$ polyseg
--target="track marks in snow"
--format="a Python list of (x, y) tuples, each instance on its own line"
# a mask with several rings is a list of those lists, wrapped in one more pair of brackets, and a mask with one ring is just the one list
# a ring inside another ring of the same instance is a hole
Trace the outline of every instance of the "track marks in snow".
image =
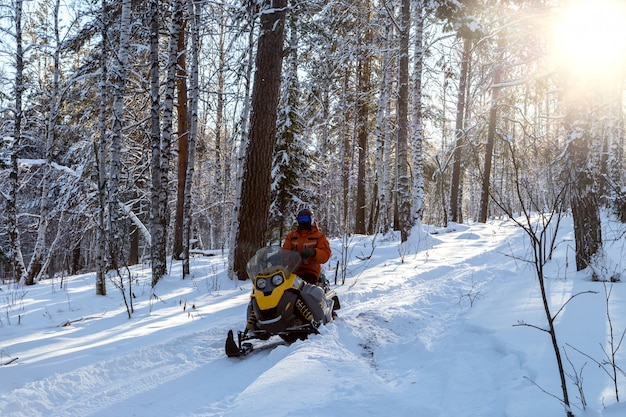
[[(492, 280), (511, 275), (519, 266), (513, 258), (506, 259), (509, 235), (486, 227), (474, 233), (453, 232), (438, 236), (437, 244), (427, 250), (405, 258), (405, 262), (392, 263), (389, 256), (382, 256), (386, 264), (375, 269), (384, 273), (373, 276), (364, 271), (359, 274), (358, 281), (340, 293), (343, 308), (337, 321), (339, 345), (361, 359), (387, 388), (413, 398), (413, 404), (439, 404), (437, 410), (423, 409), (424, 415), (442, 417), (450, 415), (480, 416), (501, 409), (500, 415), (506, 415), (505, 405), (497, 391), (488, 395), (492, 401), (473, 410), (453, 410), (447, 403), (446, 392), (455, 392), (468, 398), (467, 403), (474, 403), (469, 399), (484, 396), (481, 389), (494, 385), (507, 372), (516, 372), (522, 360), (503, 346), (485, 329), (473, 328), (465, 323), (465, 315), (489, 290), (489, 284)], [(510, 265), (511, 269), (493, 269), (487, 260), (493, 258), (493, 250), (502, 252), (504, 260), (498, 265)], [(406, 351), (414, 352), (411, 363), (399, 363), (398, 357), (407, 358)], [(464, 252), (458, 250), (458, 240), (466, 240)], [(433, 386), (431, 380), (445, 380), (441, 386)], [(529, 384), (522, 378), (520, 370), (520, 378), (512, 384)], [(441, 372), (451, 372), (442, 379), (434, 376)], [(459, 356), (459, 339), (465, 347), (461, 349), (465, 354)], [(472, 381), (458, 376), (472, 375)], [(375, 265), (375, 252), (370, 263)], [(381, 251), (394, 249), (380, 247)], [(494, 363), (493, 357), (501, 359)]]
[[(213, 332), (202, 332), (127, 352), (113, 359), (98, 362), (77, 368), (70, 372), (60, 374), (27, 384), (0, 398), (0, 407), (12, 417), (26, 416), (21, 410), (28, 410), (28, 417), (43, 416), (89, 416), (145, 392), (152, 391), (157, 387), (178, 379), (183, 379), (185, 375), (223, 356), (223, 339), (217, 347), (217, 338), (224, 335)], [(133, 372), (128, 373), (129, 365)]]

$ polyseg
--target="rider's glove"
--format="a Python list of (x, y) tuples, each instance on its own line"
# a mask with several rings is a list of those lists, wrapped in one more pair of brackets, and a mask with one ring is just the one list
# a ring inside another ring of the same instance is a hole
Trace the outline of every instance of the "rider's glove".
[(312, 248), (306, 248), (300, 252), (300, 254), (303, 259), (307, 259), (316, 255), (316, 250)]

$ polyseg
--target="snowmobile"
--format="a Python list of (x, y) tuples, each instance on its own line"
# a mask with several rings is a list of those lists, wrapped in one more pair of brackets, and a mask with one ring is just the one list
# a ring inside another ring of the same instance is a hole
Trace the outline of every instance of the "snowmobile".
[(276, 246), (260, 248), (247, 264), (247, 274), (253, 285), (250, 301), (247, 308), (247, 323), (244, 331), (239, 331), (235, 342), (233, 331), (229, 330), (225, 345), (226, 356), (233, 357), (246, 355), (253, 350), (253, 345), (249, 341), (254, 339), (267, 340), (273, 336), (278, 336), (289, 345), (299, 339), (304, 340), (311, 334), (319, 334), (318, 327), (331, 321), (336, 317), (335, 310), (340, 308), (339, 301), (335, 291), (331, 290), (328, 285), (320, 286), (307, 283), (294, 273), (302, 260), (299, 253)]

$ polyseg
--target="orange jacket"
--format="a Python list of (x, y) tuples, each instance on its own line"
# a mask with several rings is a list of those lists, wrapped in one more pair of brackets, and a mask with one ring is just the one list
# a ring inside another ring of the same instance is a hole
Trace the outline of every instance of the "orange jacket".
[(304, 259), (297, 270), (295, 271), (296, 275), (301, 276), (309, 274), (313, 274), (319, 281), (321, 270), (321, 264), (326, 263), (329, 259), (331, 255), (331, 248), (326, 236), (319, 228), (317, 222), (314, 222), (310, 230), (303, 229), (297, 230), (292, 230), (286, 237), (282, 247), (286, 249), (293, 250), (299, 252), (306, 248), (314, 248), (316, 251), (316, 255), (307, 259)]

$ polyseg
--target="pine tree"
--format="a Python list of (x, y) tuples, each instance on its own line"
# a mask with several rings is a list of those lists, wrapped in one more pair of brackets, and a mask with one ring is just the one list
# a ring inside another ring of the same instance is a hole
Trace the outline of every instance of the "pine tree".
[(311, 204), (315, 193), (310, 186), (313, 174), (313, 163), (309, 150), (315, 145), (301, 136), (304, 128), (302, 118), (299, 112), (300, 87), (298, 81), (298, 56), (296, 46), (298, 42), (297, 13), (291, 13), (288, 28), (290, 35), (290, 52), (286, 58), (287, 62), (285, 78), (283, 84), (277, 119), (277, 141), (273, 157), (270, 217), (270, 231), (281, 241), (286, 228), (290, 226), (292, 220), (297, 210), (305, 204)]
[(283, 41), (287, 0), (264, 0), (260, 12), (260, 33), (256, 56), (256, 68), (252, 98), (252, 109), (249, 138), (243, 163), (243, 177), (239, 200), (241, 204), (238, 214), (235, 246), (230, 250), (233, 261), (233, 272), (239, 279), (246, 280), (246, 263), (259, 247), (264, 246), (269, 213), (272, 157), (276, 141), (276, 115), (280, 94), (282, 63), (284, 46)]

